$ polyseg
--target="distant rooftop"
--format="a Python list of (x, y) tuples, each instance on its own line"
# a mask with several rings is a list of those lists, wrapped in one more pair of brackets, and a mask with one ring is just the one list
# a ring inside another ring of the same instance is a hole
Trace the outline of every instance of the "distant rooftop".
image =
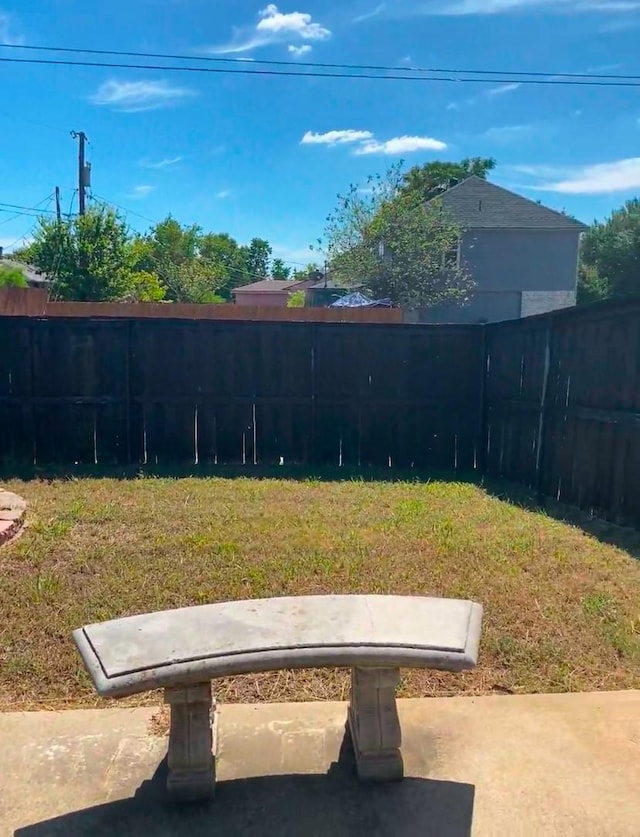
[(264, 279), (253, 283), (234, 288), (232, 292), (233, 294), (245, 292), (258, 293), (280, 293), (284, 291), (292, 291), (308, 285), (306, 281)]
[(467, 229), (528, 229), (551, 230), (573, 230), (577, 232), (587, 229), (586, 225), (560, 212), (550, 209), (524, 197), (474, 175), (462, 181), (439, 196), (443, 204), (451, 213), (458, 224)]

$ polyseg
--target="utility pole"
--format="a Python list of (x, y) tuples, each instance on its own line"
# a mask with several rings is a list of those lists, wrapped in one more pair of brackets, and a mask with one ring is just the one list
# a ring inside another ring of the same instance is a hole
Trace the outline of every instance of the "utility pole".
[(77, 132), (72, 130), (71, 135), (75, 140), (77, 138), (79, 143), (78, 152), (78, 183), (79, 205), (79, 215), (82, 216), (85, 214), (86, 197), (85, 192), (89, 179), (88, 168), (85, 162), (85, 146), (87, 139), (86, 135), (83, 131)]
[(57, 221), (59, 225), (61, 222), (61, 217), (60, 194), (60, 189), (57, 185), (55, 188), (55, 195), (56, 211)]

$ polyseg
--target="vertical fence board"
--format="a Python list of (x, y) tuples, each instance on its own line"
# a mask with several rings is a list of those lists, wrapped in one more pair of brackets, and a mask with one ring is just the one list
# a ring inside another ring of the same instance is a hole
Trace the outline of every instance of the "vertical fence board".
[[(640, 306), (636, 301), (563, 311), (539, 317), (488, 326), (486, 340), (489, 363), (486, 385), (486, 462), (488, 472), (529, 484), (531, 465), (529, 439), (533, 423), (540, 419), (542, 408), (542, 366), (545, 333), (550, 332), (552, 347), (547, 406), (544, 411), (542, 470), (540, 485), (542, 493), (614, 522), (640, 526), (640, 501), (636, 499), (640, 488)], [(513, 447), (514, 434), (518, 441), (517, 449)]]

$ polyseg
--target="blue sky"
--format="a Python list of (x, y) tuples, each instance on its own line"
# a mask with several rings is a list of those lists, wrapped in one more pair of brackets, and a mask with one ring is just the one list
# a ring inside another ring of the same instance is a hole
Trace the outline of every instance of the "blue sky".
[[(254, 236), (266, 237), (287, 261), (301, 264), (312, 258), (307, 245), (318, 237), (338, 192), (403, 158), (407, 165), (486, 154), (498, 158), (494, 181), (591, 222), (640, 192), (640, 88), (540, 86), (501, 82), (474, 84), (231, 75), (1, 63), (0, 68), (0, 202), (33, 207), (61, 186), (64, 212), (68, 210), (76, 177), (75, 145), (68, 131), (84, 130), (89, 137), (94, 193), (126, 208), (131, 226), (141, 230), (170, 212), (180, 221), (230, 233), (243, 242)], [(237, 68), (256, 69), (258, 59), (495, 70), (623, 74), (640, 76), (640, 0), (311, 0), (280, 0), (278, 5), (242, 0), (50, 0), (0, 0), (0, 44), (23, 44), (174, 53), (249, 59)], [(0, 212), (0, 246), (30, 233), (34, 218)], [(36, 53), (0, 47), (0, 57), (39, 57)]]

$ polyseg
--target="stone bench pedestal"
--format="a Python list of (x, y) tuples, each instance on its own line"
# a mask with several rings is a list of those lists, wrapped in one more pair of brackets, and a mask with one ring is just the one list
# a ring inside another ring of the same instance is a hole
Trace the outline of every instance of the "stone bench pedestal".
[(212, 700), (211, 683), (205, 683), (186, 687), (166, 688), (164, 700), (170, 707), (170, 728), (168, 752), (168, 770), (167, 789), (170, 797), (177, 801), (191, 801), (213, 797), (215, 786), (215, 757), (217, 725), (214, 704)]
[(353, 667), (351, 678), (351, 700), (348, 716), (350, 730), (356, 758), (358, 776), (360, 780), (383, 782), (403, 779), (403, 763), (400, 750), (401, 742), (401, 732), (395, 696), (396, 687), (400, 679), (400, 670), (396, 668), (373, 668)]

